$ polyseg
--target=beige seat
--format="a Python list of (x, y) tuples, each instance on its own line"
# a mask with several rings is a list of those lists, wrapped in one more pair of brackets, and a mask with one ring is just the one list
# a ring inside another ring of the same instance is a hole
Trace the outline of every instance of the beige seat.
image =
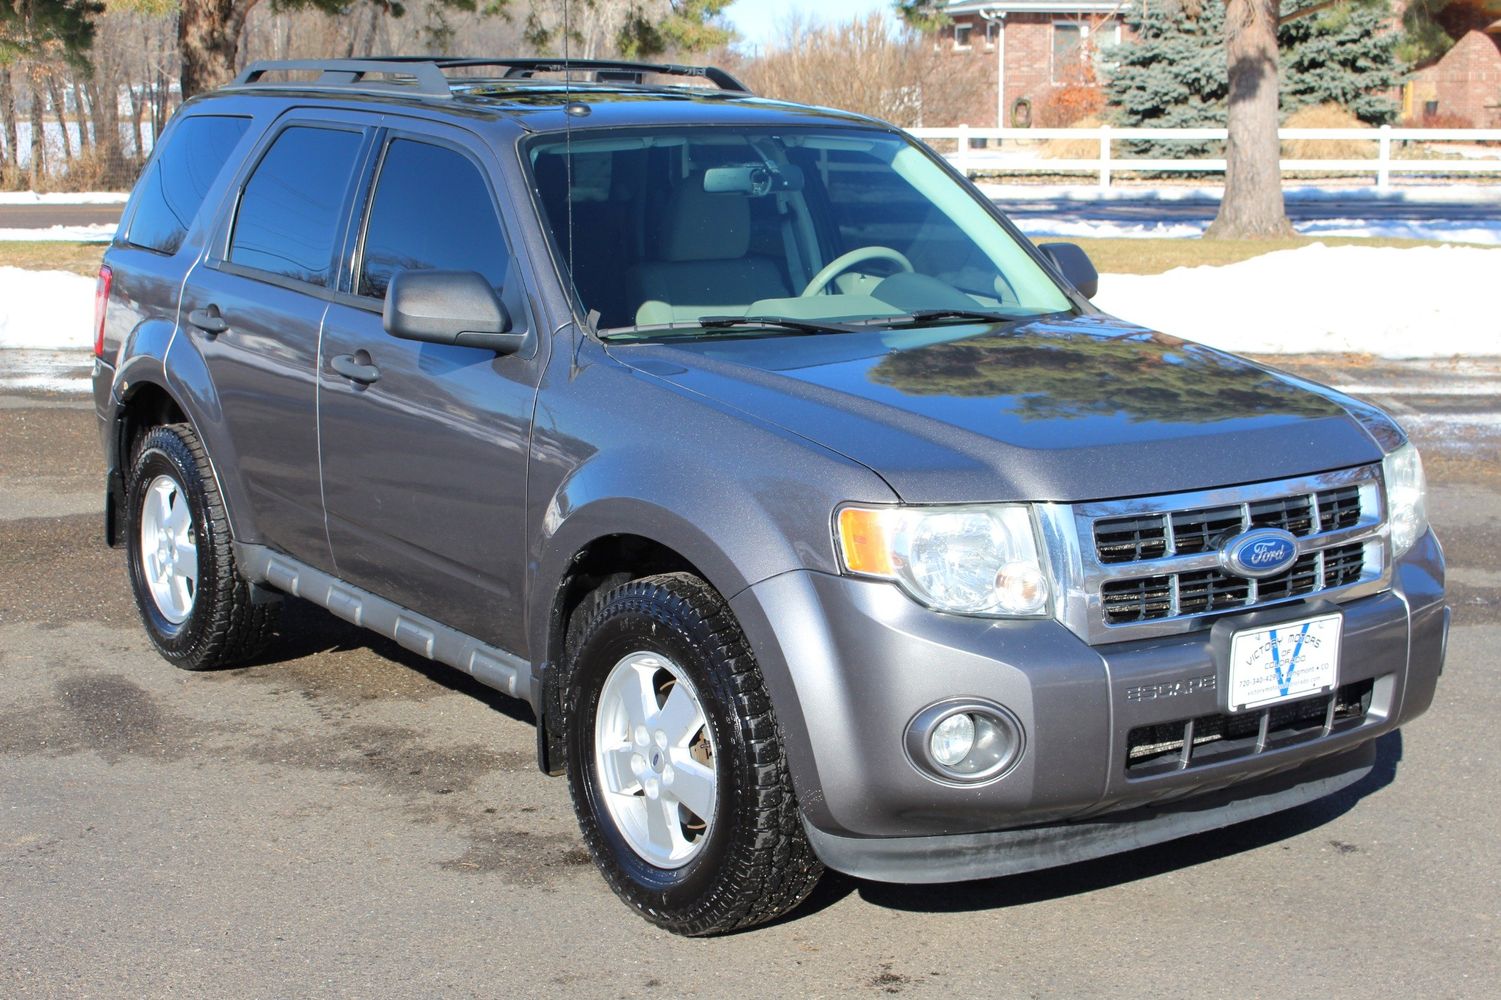
[(639, 304), (635, 318), (638, 325), (693, 320), (705, 315), (723, 314), (740, 315), (756, 300), (787, 297), (791, 292), (778, 262), (771, 257), (748, 254), (751, 240), (751, 209), (749, 197), (739, 194), (710, 194), (703, 190), (703, 174), (694, 174), (684, 178), (670, 196), (659, 231), (656, 259), (644, 260), (627, 275), (627, 285)]

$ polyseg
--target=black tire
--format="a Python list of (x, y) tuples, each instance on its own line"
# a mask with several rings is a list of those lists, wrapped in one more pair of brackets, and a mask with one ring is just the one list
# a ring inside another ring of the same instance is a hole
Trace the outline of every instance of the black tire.
[[(813, 890), (823, 871), (804, 834), (778, 727), (758, 666), (729, 607), (709, 585), (689, 573), (671, 573), (640, 579), (615, 588), (580, 609), (586, 618), (571, 628), (562, 684), (562, 725), (570, 790), (585, 842), (610, 887), (650, 922), (681, 935), (706, 936), (731, 932), (770, 920), (794, 908)], [(686, 674), (701, 701), (713, 741), (717, 801), (704, 845), (684, 867), (666, 870), (648, 862), (628, 845), (601, 799), (594, 753), (595, 715), (606, 676), (621, 657), (643, 649), (666, 656)]]
[[(151, 641), (164, 658), (184, 670), (207, 670), (240, 664), (262, 652), (272, 638), (280, 609), (279, 602), (254, 602), (250, 586), (237, 571), (225, 508), (201, 442), (188, 423), (154, 426), (137, 446), (128, 478), (125, 533), (127, 565), (135, 600)], [(149, 485), (162, 476), (170, 477), (187, 503), (197, 541), (197, 586), (190, 612), (181, 622), (172, 622), (158, 606), (147, 582), (142, 548), (141, 519)]]

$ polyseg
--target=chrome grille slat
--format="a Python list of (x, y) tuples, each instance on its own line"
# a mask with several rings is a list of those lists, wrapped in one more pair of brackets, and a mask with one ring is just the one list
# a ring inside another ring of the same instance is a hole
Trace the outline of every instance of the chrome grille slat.
[[(1379, 464), (1282, 481), (1117, 501), (1039, 505), (1050, 545), (1059, 547), (1054, 568), (1067, 582), (1057, 604), (1058, 618), (1090, 643), (1107, 643), (1205, 628), (1214, 616), (1319, 595), (1341, 600), (1378, 592), (1389, 586), (1390, 558)], [(1219, 545), (1241, 531), (1263, 527), (1286, 529), (1298, 540), (1299, 557), (1286, 573), (1254, 582), (1228, 573), (1220, 566)]]

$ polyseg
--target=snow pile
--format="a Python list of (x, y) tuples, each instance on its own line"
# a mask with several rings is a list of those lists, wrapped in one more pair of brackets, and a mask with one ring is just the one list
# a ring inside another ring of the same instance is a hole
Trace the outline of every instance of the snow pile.
[[(1333, 218), (1294, 222), (1294, 227), (1300, 235), (1311, 237), (1352, 237), (1426, 240), (1501, 245), (1501, 221), (1436, 218), (1424, 219)], [(1038, 215), (1011, 219), (1029, 238), (1201, 238), (1210, 223), (1208, 219), (1176, 222), (1158, 221), (1137, 223)]]
[(29, 191), (19, 192), (0, 192), (0, 205), (25, 205), (48, 204), (74, 205), (83, 204), (124, 204), (129, 198), (129, 192), (60, 192), (40, 193)]
[(55, 225), (47, 228), (0, 228), (0, 241), (77, 242), (107, 243), (113, 238), (117, 225), (112, 223), (78, 226)]
[(1179, 268), (1157, 275), (1102, 274), (1096, 304), (1106, 311), (1134, 323), (1226, 350), (1248, 353), (1363, 353), (1389, 358), (1427, 358), (1460, 355), (1501, 356), (1501, 313), (1489, 291), (1501, 269), (1501, 250), (1458, 247), (1383, 248), (1317, 245), (1270, 253), (1228, 266)]
[[(1180, 268), (1158, 275), (1102, 274), (1096, 303), (1106, 311), (1134, 323), (1228, 350), (1249, 353), (1360, 353), (1392, 358), (1501, 356), (1501, 313), (1489, 291), (1501, 270), (1501, 250), (1464, 247), (1377, 248), (1316, 245), (1270, 253), (1228, 266)], [(91, 345), (94, 280), (73, 274), (0, 267), (0, 347), (86, 351)]]
[(0, 348), (26, 348), (52, 350), (88, 350), (92, 349), (95, 280), (71, 273), (55, 271), (34, 271), (10, 267), (0, 267)]

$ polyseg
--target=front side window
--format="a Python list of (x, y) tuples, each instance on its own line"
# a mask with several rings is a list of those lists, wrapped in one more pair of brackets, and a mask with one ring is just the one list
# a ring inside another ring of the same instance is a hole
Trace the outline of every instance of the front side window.
[(181, 120), (173, 129), (170, 139), (141, 181), (137, 205), (130, 226), (127, 243), (171, 255), (178, 250), (212, 184), (248, 127), (249, 118), (228, 116), (196, 116)]
[(971, 48), (971, 36), (973, 29), (973, 25), (969, 23), (957, 23), (954, 27), (954, 48), (962, 50)]
[(315, 285), (328, 286), (332, 279), (334, 248), (341, 235), (343, 210), (364, 138), (360, 132), (309, 126), (292, 126), (281, 132), (255, 169), (242, 194), (227, 259), (233, 263)]
[(476, 164), (452, 148), (413, 140), (395, 139), (389, 144), (381, 166), (367, 224), (357, 289), (361, 296), (383, 298), (392, 276), (402, 269), (429, 269), (475, 271), (485, 276), (498, 291), (505, 289), (509, 262), (507, 247), (488, 187)]
[(1069, 311), (1073, 304), (1047, 273), (971, 193), (916, 144), (884, 130), (858, 128), (708, 129), (608, 130), (537, 137), (527, 147), (537, 199), (556, 248), (559, 270), (571, 280), (583, 311), (595, 313), (600, 334), (637, 337), (655, 331), (701, 336), (744, 332), (747, 318), (774, 318), (786, 324), (830, 322), (870, 325), (926, 323), (935, 311), (948, 317), (976, 313), (1018, 319)]

